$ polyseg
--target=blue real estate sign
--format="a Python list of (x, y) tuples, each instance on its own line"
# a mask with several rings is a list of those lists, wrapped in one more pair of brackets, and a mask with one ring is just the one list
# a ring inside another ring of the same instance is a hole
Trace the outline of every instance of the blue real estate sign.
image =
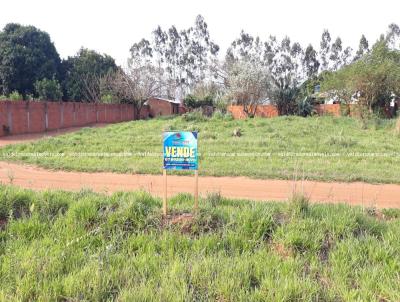
[(164, 163), (163, 168), (167, 170), (198, 170), (197, 138), (197, 132), (163, 132), (163, 153)]

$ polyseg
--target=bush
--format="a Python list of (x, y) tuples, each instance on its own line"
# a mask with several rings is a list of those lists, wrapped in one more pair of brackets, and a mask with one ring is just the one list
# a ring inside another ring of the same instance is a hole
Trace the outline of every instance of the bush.
[(45, 78), (45, 79), (40, 80), (36, 81), (34, 85), (36, 93), (39, 99), (44, 100), (52, 100), (56, 101), (61, 100), (63, 94), (62, 91), (60, 83), (55, 79), (50, 80)]
[(201, 122), (207, 120), (207, 118), (203, 115), (201, 110), (194, 110), (194, 111), (186, 113), (183, 116), (182, 114), (182, 119), (185, 121), (192, 121)]
[(184, 104), (186, 107), (194, 109), (203, 107), (204, 106), (213, 106), (213, 100), (212, 96), (209, 95), (205, 97), (202, 99), (197, 98), (196, 96), (192, 95), (189, 94), (184, 100)]
[(299, 116), (306, 117), (312, 114), (313, 112), (313, 104), (311, 98), (307, 97), (297, 102), (297, 113)]
[(118, 103), (118, 101), (113, 95), (109, 94), (106, 94), (101, 96), (101, 102), (104, 103), (109, 104), (114, 103)]
[(341, 103), (340, 106), (340, 112), (341, 116), (350, 116), (351, 112), (350, 106), (349, 104), (345, 104)]
[(216, 108), (216, 109), (225, 114), (226, 112), (227, 114), (227, 108), (228, 104), (227, 100), (226, 100), (222, 98), (216, 98), (214, 101), (214, 105)]
[(10, 95), (9, 93), (8, 99), (12, 101), (18, 101), (23, 100), (23, 96), (18, 92), (17, 91), (13, 91)]

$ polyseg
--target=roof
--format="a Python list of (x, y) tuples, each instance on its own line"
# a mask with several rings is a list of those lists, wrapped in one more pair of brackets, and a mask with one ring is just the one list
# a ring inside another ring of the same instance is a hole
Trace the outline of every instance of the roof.
[[(164, 98), (158, 97), (152, 97), (147, 100), (153, 99), (155, 99), (159, 100), (164, 101), (175, 104), (181, 104), (181, 102), (180, 101), (172, 100)], [(144, 103), (147, 104), (147, 101)]]

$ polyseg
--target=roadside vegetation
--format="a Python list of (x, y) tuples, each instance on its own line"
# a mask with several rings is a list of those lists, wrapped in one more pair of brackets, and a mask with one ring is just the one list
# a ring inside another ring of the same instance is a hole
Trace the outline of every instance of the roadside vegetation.
[(329, 116), (304, 118), (291, 116), (268, 119), (257, 118), (242, 120), (234, 120), (228, 115), (217, 113), (211, 118), (205, 118), (198, 111), (180, 117), (128, 122), (100, 128), (86, 128), (74, 133), (43, 139), (37, 142), (3, 147), (1, 160), (17, 161), (32, 164), (51, 169), (82, 171), (108, 171), (122, 173), (158, 174), (162, 172), (162, 150), (161, 133), (166, 130), (178, 130), (199, 131), (200, 174), (219, 176), (246, 176), (255, 178), (306, 179), (333, 181), (360, 181), (382, 183), (399, 183), (400, 176), (399, 163), (400, 140), (395, 128), (395, 120), (370, 119), (366, 129), (361, 121), (347, 117), (333, 117)]
[(287, 203), (267, 203), (227, 200), (215, 193), (201, 200), (199, 213), (195, 216), (181, 215), (190, 211), (193, 203), (191, 195), (178, 195), (170, 200), (173, 216), (167, 219), (161, 217), (161, 201), (144, 192), (118, 193), (108, 196), (86, 191), (76, 193), (59, 191), (35, 192), (8, 186), (0, 186), (0, 301), (255, 301), (378, 301), (400, 301), (399, 281), (400, 261), (400, 212), (396, 210), (365, 209), (343, 205), (309, 205), (306, 198), (299, 196)]

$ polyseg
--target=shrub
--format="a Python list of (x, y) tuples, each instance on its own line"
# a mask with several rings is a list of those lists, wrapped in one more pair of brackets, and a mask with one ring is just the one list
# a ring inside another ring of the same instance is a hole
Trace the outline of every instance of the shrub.
[(351, 112), (350, 105), (348, 104), (342, 104), (344, 103), (340, 104), (340, 112), (341, 116), (350, 116)]
[(219, 111), (225, 114), (226, 112), (227, 114), (227, 109), (228, 103), (225, 99), (221, 98), (216, 98), (214, 101), (214, 105), (218, 111)]
[(10, 95), (9, 93), (8, 99), (12, 101), (18, 101), (23, 100), (23, 96), (18, 92), (17, 91), (13, 91)]
[(44, 100), (52, 100), (56, 101), (61, 100), (63, 94), (62, 91), (60, 83), (55, 79), (51, 79), (51, 80), (44, 78), (44, 79), (36, 81), (34, 85), (36, 93), (39, 99)]
[(312, 114), (313, 110), (313, 106), (311, 98), (307, 97), (297, 102), (297, 113), (299, 116), (306, 117)]
[(196, 108), (200, 108), (204, 106), (213, 106), (213, 100), (212, 96), (208, 95), (202, 99), (197, 98), (196, 96), (192, 95), (189, 94), (184, 100), (184, 105), (189, 108), (195, 109)]
[(207, 120), (207, 119), (202, 113), (202, 111), (197, 109), (191, 112), (185, 113), (182, 117), (183, 120), (189, 122), (187, 121), (192, 121), (201, 122)]
[(118, 103), (118, 100), (111, 94), (105, 94), (101, 96), (101, 102), (104, 103), (109, 104), (114, 103)]

